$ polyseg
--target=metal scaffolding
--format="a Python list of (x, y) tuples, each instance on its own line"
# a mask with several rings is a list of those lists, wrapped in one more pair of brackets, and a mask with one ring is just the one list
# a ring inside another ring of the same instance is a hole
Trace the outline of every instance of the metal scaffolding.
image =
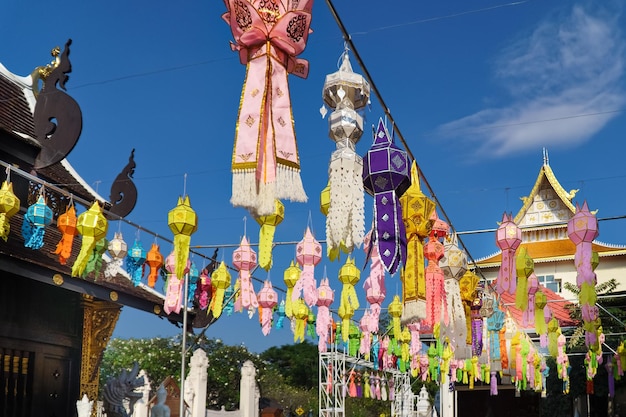
[(337, 344), (331, 344), (328, 351), (319, 353), (319, 417), (345, 417), (345, 400), (348, 390), (348, 374), (356, 368), (387, 373), (387, 381), (394, 381), (389, 384), (389, 391), (394, 390), (395, 394), (391, 403), (391, 417), (410, 417), (416, 414), (416, 396), (412, 393), (410, 379), (408, 372), (402, 372), (397, 369), (387, 369), (381, 370), (372, 363), (361, 357), (350, 356), (344, 351), (338, 350)]

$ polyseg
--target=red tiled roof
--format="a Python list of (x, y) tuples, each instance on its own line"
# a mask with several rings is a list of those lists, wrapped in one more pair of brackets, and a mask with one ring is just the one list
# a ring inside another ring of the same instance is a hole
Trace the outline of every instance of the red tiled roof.
[[(543, 286), (540, 286), (541, 291), (545, 294), (547, 301), (546, 309), (548, 306), (552, 313), (552, 317), (555, 317), (559, 323), (561, 327), (567, 327), (576, 326), (577, 322), (571, 319), (568, 311), (565, 305), (572, 304), (571, 302), (563, 298), (558, 294)], [(523, 312), (515, 306), (515, 295), (505, 292), (500, 295), (500, 306), (504, 311), (508, 310), (520, 329), (529, 330), (534, 330), (534, 319), (524, 327), (523, 322)]]

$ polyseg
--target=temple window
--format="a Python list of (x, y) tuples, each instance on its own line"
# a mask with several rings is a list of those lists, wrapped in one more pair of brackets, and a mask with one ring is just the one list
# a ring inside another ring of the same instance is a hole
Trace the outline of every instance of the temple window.
[(540, 275), (542, 276), (537, 276), (539, 283), (552, 291), (559, 294), (562, 290), (562, 280), (557, 278), (553, 275)]

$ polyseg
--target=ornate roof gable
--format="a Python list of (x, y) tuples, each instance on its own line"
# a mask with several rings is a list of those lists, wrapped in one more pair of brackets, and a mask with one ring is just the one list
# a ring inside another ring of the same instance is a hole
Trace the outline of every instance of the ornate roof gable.
[(520, 197), (523, 202), (523, 206), (514, 218), (515, 223), (522, 228), (547, 226), (555, 224), (561, 224), (565, 223), (572, 217), (575, 212), (575, 207), (571, 201), (578, 190), (565, 191), (555, 176), (549, 165), (547, 151), (544, 150), (544, 161), (536, 181), (530, 193), (527, 197)]

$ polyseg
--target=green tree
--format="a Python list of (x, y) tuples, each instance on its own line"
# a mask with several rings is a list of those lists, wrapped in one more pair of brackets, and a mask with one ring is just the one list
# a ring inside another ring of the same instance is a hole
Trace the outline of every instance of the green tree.
[[(169, 376), (173, 376), (180, 385), (181, 354), (181, 336), (169, 338), (125, 339), (112, 339), (104, 353), (100, 369), (100, 391), (111, 376), (117, 376), (124, 369), (130, 369), (135, 361), (139, 363), (141, 369), (146, 371), (153, 391)], [(228, 346), (217, 340), (202, 338), (195, 341), (195, 345), (187, 348), (185, 363), (188, 364), (193, 350), (200, 348), (206, 352), (209, 364), (207, 375), (207, 408), (214, 409), (220, 409), (223, 405), (227, 411), (239, 408), (239, 396), (240, 374), (241, 367), (246, 360), (252, 360), (258, 370), (262, 365), (257, 355), (250, 353), (244, 346)]]
[(122, 370), (132, 368), (134, 362), (139, 363), (141, 369), (145, 370), (152, 386), (155, 390), (164, 379), (171, 375), (180, 381), (181, 353), (181, 344), (180, 337), (168, 338), (156, 337), (143, 339), (112, 339), (105, 350), (100, 368), (99, 388), (101, 392), (108, 379), (120, 374)]
[(317, 390), (319, 382), (318, 367), (318, 356), (319, 352), (317, 346), (306, 341), (302, 343), (269, 348), (259, 356), (267, 369), (272, 369), (282, 376), (286, 384), (307, 390), (312, 389)]

